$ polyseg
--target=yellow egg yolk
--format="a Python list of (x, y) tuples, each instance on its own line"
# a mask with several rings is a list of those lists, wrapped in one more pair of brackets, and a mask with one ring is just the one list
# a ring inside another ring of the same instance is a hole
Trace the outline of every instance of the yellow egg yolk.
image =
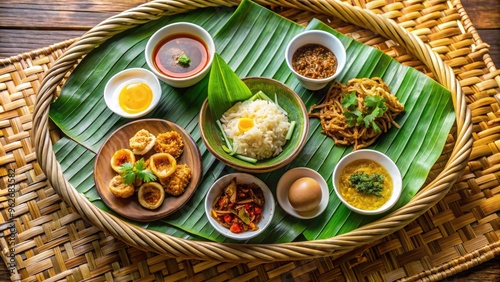
[(249, 130), (254, 127), (254, 120), (250, 118), (240, 118), (238, 122), (238, 130), (239, 128), (240, 132), (244, 132), (243, 133)]
[(126, 113), (133, 114), (141, 112), (147, 109), (151, 103), (153, 98), (152, 91), (148, 85), (142, 82), (141, 82), (127, 84), (120, 92), (119, 97), (119, 105)]

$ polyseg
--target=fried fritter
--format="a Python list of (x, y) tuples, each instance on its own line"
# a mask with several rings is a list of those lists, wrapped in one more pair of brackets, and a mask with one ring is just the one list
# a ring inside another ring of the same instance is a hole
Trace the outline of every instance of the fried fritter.
[(147, 153), (154, 146), (156, 137), (148, 131), (144, 129), (140, 129), (132, 138), (129, 139), (129, 145), (132, 150), (133, 153), (137, 155), (143, 155)]
[(132, 165), (135, 164), (136, 160), (135, 156), (131, 150), (127, 149), (122, 149), (115, 151), (110, 161), (110, 164), (113, 170), (118, 173), (121, 173), (121, 167), (126, 163), (131, 163)]
[(159, 179), (164, 188), (166, 193), (176, 196), (180, 195), (184, 192), (186, 187), (189, 183), (191, 179), (191, 170), (188, 165), (184, 164), (178, 164), (175, 171), (169, 178)]
[(168, 131), (170, 132), (161, 133), (157, 136), (155, 141), (154, 150), (159, 153), (168, 153), (176, 159), (180, 157), (183, 152), (184, 144), (183, 140), (181, 136), (178, 132), (174, 131)]
[(135, 187), (131, 184), (127, 184), (123, 183), (123, 179), (121, 175), (117, 175), (110, 181), (109, 186), (110, 192), (117, 197), (123, 198), (127, 198), (133, 195), (135, 191)]

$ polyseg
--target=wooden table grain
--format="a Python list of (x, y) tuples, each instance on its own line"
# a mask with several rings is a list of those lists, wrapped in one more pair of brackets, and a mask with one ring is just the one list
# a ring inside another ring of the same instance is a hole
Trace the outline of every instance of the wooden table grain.
[[(125, 10), (149, 1), (146, 0), (79, 0), (67, 1), (59, 0), (53, 1), (31, 0), (22, 1), (14, 0), (1, 0), (0, 5), (0, 58), (5, 58), (44, 47), (66, 40), (80, 36), (86, 31), (103, 20)], [(490, 45), (489, 53), (497, 68), (500, 68), (500, 0), (461, 0), (462, 4), (482, 40)], [(447, 278), (445, 281), (500, 281), (500, 256), (468, 270)]]

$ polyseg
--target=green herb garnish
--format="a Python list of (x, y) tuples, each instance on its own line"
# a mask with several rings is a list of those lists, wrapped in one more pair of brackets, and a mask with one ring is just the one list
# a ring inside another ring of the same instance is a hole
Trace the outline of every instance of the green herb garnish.
[(191, 61), (189, 57), (183, 52), (177, 59), (177, 62), (182, 65), (189, 65)]
[(388, 109), (385, 103), (385, 99), (380, 96), (367, 96), (364, 98), (362, 110), (358, 106), (358, 101), (356, 95), (356, 91), (353, 91), (349, 93), (344, 93), (341, 100), (342, 107), (346, 110), (343, 114), (346, 118), (346, 122), (349, 127), (359, 126), (363, 123), (366, 128), (372, 127), (378, 134), (381, 130), (377, 124), (376, 125), (375, 119), (382, 116)]
[(379, 197), (384, 197), (379, 193), (383, 190), (384, 176), (376, 173), (369, 175), (363, 172), (358, 172), (350, 175), (349, 181), (352, 182), (350, 186), (356, 188), (358, 192), (362, 193), (369, 194)]
[(156, 180), (156, 177), (151, 170), (147, 169), (144, 160), (142, 158), (134, 164), (134, 165), (128, 162), (123, 164), (120, 168), (121, 174), (123, 178), (123, 183), (128, 184), (132, 184), (138, 179), (144, 182), (148, 182)]

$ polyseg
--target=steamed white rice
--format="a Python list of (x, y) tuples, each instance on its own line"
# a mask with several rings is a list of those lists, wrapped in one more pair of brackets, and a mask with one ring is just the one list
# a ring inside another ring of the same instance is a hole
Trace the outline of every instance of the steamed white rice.
[[(232, 139), (233, 145), (236, 149), (236, 153), (260, 160), (278, 155), (281, 151), (286, 142), (286, 135), (290, 126), (288, 119), (284, 112), (274, 103), (264, 100), (260, 100), (250, 101), (248, 100), (243, 102), (239, 102), (225, 112), (221, 119), (224, 130), (228, 138)], [(254, 127), (245, 132), (241, 132), (238, 128), (238, 122), (240, 118), (252, 118), (254, 121)]]

